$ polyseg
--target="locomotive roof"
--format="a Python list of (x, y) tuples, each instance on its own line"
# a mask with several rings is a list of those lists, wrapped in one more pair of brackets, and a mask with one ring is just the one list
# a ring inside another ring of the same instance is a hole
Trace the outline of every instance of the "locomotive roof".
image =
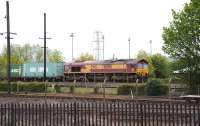
[(76, 62), (67, 63), (67, 64), (78, 65), (93, 64), (137, 64), (139, 62), (144, 62), (148, 64), (148, 62), (144, 59), (139, 59), (141, 60), (135, 59), (120, 59), (116, 60), (108, 60), (94, 61), (90, 61)]

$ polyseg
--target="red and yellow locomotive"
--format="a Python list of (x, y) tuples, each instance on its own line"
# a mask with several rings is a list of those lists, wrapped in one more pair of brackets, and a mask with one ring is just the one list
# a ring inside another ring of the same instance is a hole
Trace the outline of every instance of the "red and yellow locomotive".
[(94, 81), (92, 82), (99, 81), (111, 81), (115, 82), (120, 81), (120, 82), (125, 81), (130, 82), (134, 82), (138, 80), (140, 81), (144, 81), (147, 79), (149, 72), (148, 67), (148, 63), (147, 61), (143, 59), (139, 60), (133, 59), (130, 59), (126, 60), (113, 60), (95, 61), (91, 61), (77, 62), (69, 63), (65, 64), (64, 69), (65, 78), (66, 80), (81, 81)]

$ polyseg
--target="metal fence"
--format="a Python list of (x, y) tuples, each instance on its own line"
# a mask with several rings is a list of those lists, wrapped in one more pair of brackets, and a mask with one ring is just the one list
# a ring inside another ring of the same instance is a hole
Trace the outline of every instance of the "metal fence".
[(146, 102), (70, 102), (68, 103), (59, 103), (53, 104), (49, 103), (43, 104), (25, 103), (21, 104), (16, 103), (0, 104), (0, 125), (3, 126), (200, 126), (200, 105), (198, 104), (175, 103), (163, 102), (150, 103)]

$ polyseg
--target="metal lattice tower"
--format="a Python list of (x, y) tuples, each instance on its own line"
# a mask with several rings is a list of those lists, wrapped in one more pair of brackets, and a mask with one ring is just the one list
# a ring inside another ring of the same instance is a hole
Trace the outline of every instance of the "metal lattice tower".
[(94, 48), (95, 54), (95, 58), (97, 61), (102, 60), (104, 60), (104, 37), (102, 33), (103, 32), (97, 31), (93, 33), (95, 34), (95, 40), (92, 42), (95, 42), (95, 47)]

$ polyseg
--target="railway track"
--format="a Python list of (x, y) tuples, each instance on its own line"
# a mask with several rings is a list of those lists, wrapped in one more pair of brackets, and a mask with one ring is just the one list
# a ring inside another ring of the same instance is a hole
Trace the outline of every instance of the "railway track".
[(171, 97), (170, 99), (167, 97), (154, 97), (144, 96), (134, 97), (133, 99), (129, 96), (105, 96), (105, 97), (102, 95), (91, 95), (83, 96), (79, 95), (65, 94), (46, 94), (48, 95), (42, 94), (14, 94), (10, 95), (4, 94), (0, 96), (0, 98), (16, 99), (25, 98), (31, 99), (29, 98), (40, 99), (58, 100), (64, 100), (81, 101), (100, 101), (117, 102), (151, 102), (162, 102), (181, 103), (186, 101), (179, 99), (176, 97)]

